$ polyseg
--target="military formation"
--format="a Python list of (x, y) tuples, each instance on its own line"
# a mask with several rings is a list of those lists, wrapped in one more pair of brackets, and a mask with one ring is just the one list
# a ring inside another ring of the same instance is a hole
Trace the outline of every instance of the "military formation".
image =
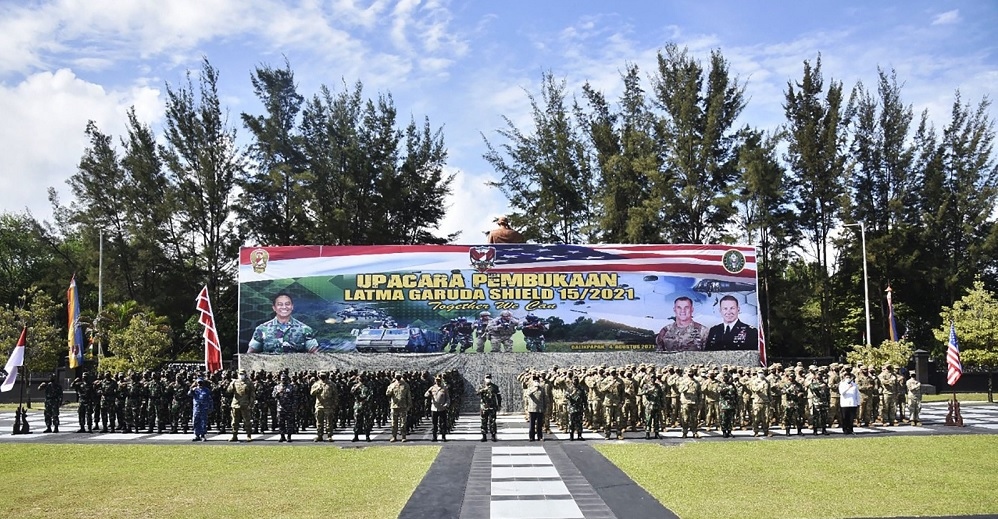
[(806, 428), (814, 435), (828, 435), (828, 429), (839, 422), (839, 385), (843, 372), (854, 373), (861, 398), (857, 424), (891, 426), (906, 423), (920, 425), (921, 385), (912, 373), (908, 378), (889, 364), (877, 370), (870, 366), (833, 363), (829, 366), (783, 366), (775, 364), (767, 368), (750, 368), (733, 366), (693, 365), (688, 367), (647, 365), (554, 367), (548, 370), (526, 370), (517, 377), (524, 389), (525, 409), (535, 407), (526, 398), (537, 393), (536, 380), (544, 397), (543, 431), (549, 433), (552, 420), (564, 431), (569, 431), (569, 440), (583, 440), (582, 428), (601, 433), (605, 439), (623, 439), (625, 431), (644, 431), (645, 439), (656, 439), (669, 429), (681, 431), (683, 438), (698, 438), (701, 431), (720, 431), (723, 437), (731, 437), (734, 430), (752, 430), (755, 436), (773, 436), (776, 432), (803, 435)]
[[(622, 439), (626, 431), (643, 431), (646, 439), (655, 439), (672, 429), (697, 439), (702, 431), (719, 431), (728, 438), (734, 430), (752, 430), (755, 436), (782, 434), (828, 434), (828, 428), (841, 424), (839, 389), (843, 374), (850, 373), (860, 397), (854, 426), (920, 424), (921, 385), (913, 375), (907, 377), (890, 365), (879, 367), (833, 363), (829, 366), (772, 366), (765, 368), (707, 365), (678, 366), (672, 365), (581, 366), (523, 371), (518, 378), (524, 390), (524, 409), (538, 439), (551, 432), (552, 421), (573, 440), (583, 440), (583, 430), (596, 431), (606, 439)], [(426, 420), (433, 424), (433, 441), (453, 429), (464, 392), (464, 378), (454, 370), (433, 375), (428, 372), (306, 371), (301, 372), (221, 371), (210, 374), (181, 368), (141, 373), (85, 373), (70, 384), (78, 399), (78, 432), (185, 433), (193, 429), (196, 441), (204, 441), (207, 430), (231, 434), (230, 442), (266, 433), (280, 434), (280, 442), (314, 429), (313, 442), (332, 441), (335, 430), (353, 432), (352, 441), (370, 441), (373, 427), (391, 427), (391, 441), (406, 441), (409, 434)], [(503, 405), (500, 388), (488, 376), (474, 392), (480, 400), (481, 441), (497, 441), (496, 417)], [(45, 432), (59, 432), (59, 409), (64, 400), (62, 386), (53, 378), (38, 386), (45, 396)]]
[(470, 321), (464, 317), (453, 318), (440, 328), (442, 336), (441, 350), (453, 353), (465, 353), (474, 346), (476, 353), (484, 353), (486, 342), (491, 344), (490, 351), (504, 353), (513, 351), (513, 335), (520, 330), (524, 336), (527, 352), (545, 352), (545, 334), (549, 328), (549, 323), (529, 312), (522, 320), (515, 318), (510, 310), (503, 310), (495, 320), (489, 311), (482, 311), (477, 319)]
[[(257, 434), (279, 433), (281, 442), (292, 441), (293, 435), (315, 430), (313, 441), (332, 441), (336, 429), (354, 432), (353, 441), (370, 441), (371, 429), (391, 425), (393, 442), (400, 437), (403, 442), (412, 430), (431, 417), (431, 386), (447, 388), (449, 409), (460, 409), (464, 379), (454, 370), (432, 376), (429, 372), (347, 371), (268, 372), (264, 371), (221, 371), (208, 375), (199, 370), (170, 369), (140, 373), (85, 373), (70, 384), (78, 399), (79, 433), (185, 433), (195, 430), (195, 441), (204, 441), (207, 430), (231, 434), (229, 441), (238, 442), (242, 433), (248, 442)], [(59, 409), (63, 403), (63, 389), (54, 377), (38, 386), (45, 395), (46, 432), (59, 432)], [(446, 413), (438, 427), (445, 433), (454, 425), (458, 413)]]

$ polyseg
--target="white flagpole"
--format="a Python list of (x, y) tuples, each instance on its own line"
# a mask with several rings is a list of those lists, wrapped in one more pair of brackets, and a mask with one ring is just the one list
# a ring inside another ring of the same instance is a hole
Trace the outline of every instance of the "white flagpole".
[[(99, 232), (99, 262), (98, 285), (98, 312), (97, 316), (99, 319), (102, 311), (102, 276), (103, 254), (103, 232), (101, 228)], [(98, 357), (103, 357), (104, 354), (103, 349), (102, 338), (98, 337)]]

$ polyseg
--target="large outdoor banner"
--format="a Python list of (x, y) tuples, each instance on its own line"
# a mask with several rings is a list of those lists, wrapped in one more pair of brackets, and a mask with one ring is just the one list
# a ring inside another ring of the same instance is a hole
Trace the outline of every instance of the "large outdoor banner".
[(574, 352), (618, 350), (660, 351), (759, 350), (756, 256), (752, 246), (708, 245), (563, 245), (497, 244), (487, 245), (395, 246), (311, 246), (242, 248), (240, 255), (239, 349), (241, 353), (334, 352), (429, 352), (484, 353), (509, 351)]

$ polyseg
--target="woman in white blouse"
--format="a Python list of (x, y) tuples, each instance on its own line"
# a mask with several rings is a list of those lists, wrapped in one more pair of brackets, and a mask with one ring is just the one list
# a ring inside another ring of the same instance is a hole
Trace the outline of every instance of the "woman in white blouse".
[(840, 423), (842, 428), (843, 434), (854, 434), (853, 427), (857, 409), (860, 403), (860, 395), (858, 389), (851, 372), (845, 371), (841, 382), (838, 389), (840, 396), (840, 406), (841, 412)]

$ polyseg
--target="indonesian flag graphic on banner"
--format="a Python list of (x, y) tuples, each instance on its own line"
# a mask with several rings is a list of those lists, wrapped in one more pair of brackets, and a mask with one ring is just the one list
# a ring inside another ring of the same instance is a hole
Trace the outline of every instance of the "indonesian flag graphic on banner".
[(208, 288), (206, 285), (200, 292), (196, 300), (197, 308), (200, 313), (199, 323), (205, 327), (203, 336), (205, 340), (205, 366), (209, 373), (217, 371), (222, 368), (221, 359), (221, 351), (217, 333), (214, 322), (213, 314), (208, 293)]

